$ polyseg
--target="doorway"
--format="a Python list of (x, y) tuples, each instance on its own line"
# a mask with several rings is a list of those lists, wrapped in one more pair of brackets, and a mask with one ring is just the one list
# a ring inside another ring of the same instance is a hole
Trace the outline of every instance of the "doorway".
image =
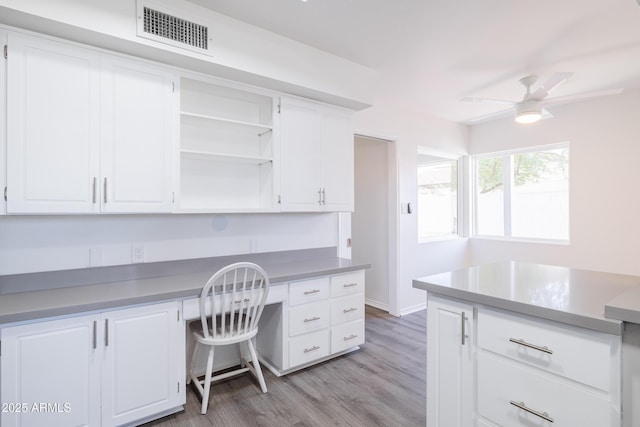
[(390, 165), (395, 164), (395, 146), (393, 141), (358, 135), (354, 137), (354, 178), (355, 208), (351, 217), (352, 255), (354, 259), (365, 261), (371, 264), (371, 268), (365, 271), (365, 304), (382, 309), (396, 315), (397, 298), (395, 297), (396, 281), (394, 249), (397, 233), (391, 232), (392, 228), (390, 225), (395, 223), (393, 216), (395, 212), (395, 194), (390, 194), (391, 184), (396, 180), (390, 180), (396, 169), (390, 170)]

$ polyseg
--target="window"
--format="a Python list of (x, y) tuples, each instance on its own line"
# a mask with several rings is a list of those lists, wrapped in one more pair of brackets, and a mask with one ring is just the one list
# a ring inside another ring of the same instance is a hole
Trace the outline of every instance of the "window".
[(417, 200), (418, 232), (419, 241), (428, 240), (434, 238), (458, 234), (458, 175), (459, 171), (458, 160), (424, 153), (424, 150), (419, 150), (418, 157), (418, 196)]
[(567, 143), (524, 150), (475, 157), (475, 222), (475, 235), (536, 239), (569, 240), (569, 147)]

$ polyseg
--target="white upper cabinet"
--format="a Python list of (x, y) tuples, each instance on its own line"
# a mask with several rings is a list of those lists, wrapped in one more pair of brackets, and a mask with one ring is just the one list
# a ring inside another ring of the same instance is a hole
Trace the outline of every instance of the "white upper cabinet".
[(63, 43), (11, 33), (8, 38), (7, 155), (7, 213), (166, 212), (172, 211), (174, 118), (176, 110), (171, 75), (165, 71), (139, 62), (117, 58)]
[(95, 212), (99, 210), (96, 191), (99, 167), (100, 57), (97, 53), (55, 42), (10, 33), (8, 37), (7, 100), (7, 213), (43, 213), (47, 212), (68, 213)]
[(276, 210), (274, 175), (277, 169), (274, 156), (276, 140), (273, 114), (276, 100), (270, 96), (225, 86), (208, 81), (182, 77), (180, 84), (180, 187), (178, 209), (184, 212), (207, 212), (226, 211), (247, 212)]
[(282, 211), (353, 211), (353, 132), (351, 126), (351, 114), (344, 110), (296, 99), (282, 98), (281, 103), (281, 200)]
[(177, 110), (174, 93), (174, 76), (163, 69), (104, 55), (102, 61), (101, 180), (102, 199), (102, 212), (168, 212), (172, 211), (173, 187), (172, 178), (173, 174), (172, 153), (174, 149), (174, 122)]

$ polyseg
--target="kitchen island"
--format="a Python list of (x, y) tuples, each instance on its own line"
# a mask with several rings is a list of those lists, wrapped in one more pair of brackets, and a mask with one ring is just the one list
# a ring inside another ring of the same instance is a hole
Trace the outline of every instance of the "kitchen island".
[(640, 290), (639, 277), (509, 261), (484, 265), (420, 278), (413, 281), (413, 287), (427, 291), (427, 425), (440, 426), (530, 426), (635, 426), (640, 425), (638, 410), (640, 399), (638, 380), (640, 376), (640, 360), (635, 358), (639, 347), (637, 325), (629, 322), (633, 313), (630, 295)]

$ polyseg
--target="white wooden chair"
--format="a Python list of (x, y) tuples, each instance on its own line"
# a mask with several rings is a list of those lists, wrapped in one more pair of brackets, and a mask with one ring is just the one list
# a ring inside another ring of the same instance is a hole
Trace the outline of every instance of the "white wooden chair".
[[(250, 371), (257, 379), (263, 393), (268, 392), (252, 339), (258, 333), (258, 321), (262, 313), (269, 289), (269, 279), (265, 271), (258, 265), (246, 261), (226, 266), (215, 273), (203, 287), (200, 297), (200, 320), (191, 322), (190, 328), (196, 342), (186, 383), (193, 381), (202, 399), (201, 413), (206, 415), (212, 382)], [(239, 348), (241, 357), (240, 369), (213, 375), (214, 347), (219, 346), (244, 343), (248, 347), (251, 363), (244, 358), (242, 348)], [(209, 347), (205, 378), (199, 381), (194, 370), (198, 348), (203, 345)], [(209, 317), (206, 309), (210, 306)]]

